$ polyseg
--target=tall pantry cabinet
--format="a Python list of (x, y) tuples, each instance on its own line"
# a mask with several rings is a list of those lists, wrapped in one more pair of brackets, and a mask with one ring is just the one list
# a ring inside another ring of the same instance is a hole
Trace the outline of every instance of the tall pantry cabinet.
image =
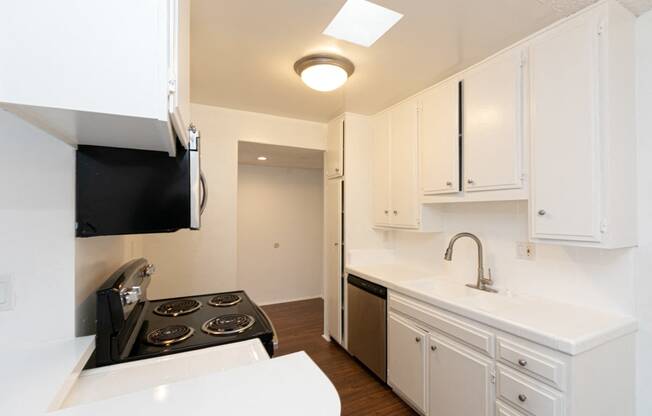
[(325, 280), (324, 284), (325, 298), (325, 311), (324, 315), (325, 325), (324, 335), (343, 345), (343, 335), (344, 275), (343, 271), (344, 263), (344, 231), (343, 227), (344, 221), (343, 214), (344, 178), (343, 173), (345, 133), (345, 117), (341, 116), (328, 123), (327, 146), (324, 158), (324, 174), (325, 178), (324, 189), (324, 266)]

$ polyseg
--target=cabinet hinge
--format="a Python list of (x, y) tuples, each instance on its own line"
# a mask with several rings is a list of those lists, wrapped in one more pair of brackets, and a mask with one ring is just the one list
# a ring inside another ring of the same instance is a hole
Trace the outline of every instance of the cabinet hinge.
[(598, 36), (602, 36), (603, 34), (605, 29), (605, 25), (603, 21), (601, 21), (598, 25), (597, 34)]
[(603, 219), (600, 224), (600, 232), (603, 233), (603, 234), (607, 232), (608, 228), (608, 224), (606, 219)]
[(520, 63), (520, 68), (524, 68), (526, 66), (527, 62), (527, 57), (525, 53), (526, 52), (522, 52), (521, 54)]
[(172, 94), (176, 93), (177, 89), (177, 83), (176, 79), (170, 79), (168, 82), (168, 94)]
[(492, 372), (490, 375), (489, 380), (491, 384), (496, 384), (496, 377), (495, 373)]

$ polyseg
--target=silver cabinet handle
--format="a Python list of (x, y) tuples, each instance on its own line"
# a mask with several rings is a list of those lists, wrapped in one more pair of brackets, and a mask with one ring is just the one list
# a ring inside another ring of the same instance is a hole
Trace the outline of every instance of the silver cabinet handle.
[(431, 345), (430, 349), (432, 350), (430, 351), (436, 351), (437, 347), (435, 345)]
[(527, 362), (525, 359), (520, 359), (519, 358), (518, 363), (521, 367), (526, 367), (528, 363)]
[(200, 216), (204, 211), (207, 204), (208, 198), (208, 190), (205, 177), (203, 173), (204, 172), (200, 172), (200, 181), (202, 188), (202, 198), (200, 204)]
[(470, 179), (467, 179), (467, 184), (473, 185), (475, 183), (474, 180)]
[(540, 216), (544, 216), (546, 215), (546, 211), (543, 209), (542, 209), (538, 211), (538, 215)]
[(519, 394), (518, 397), (519, 401), (524, 402), (527, 400), (527, 396), (524, 394)]
[(415, 342), (419, 343), (421, 340), (421, 338), (419, 337), (415, 337)]
[(451, 187), (452, 186), (452, 182), (451, 181), (447, 181), (446, 184), (447, 187)]

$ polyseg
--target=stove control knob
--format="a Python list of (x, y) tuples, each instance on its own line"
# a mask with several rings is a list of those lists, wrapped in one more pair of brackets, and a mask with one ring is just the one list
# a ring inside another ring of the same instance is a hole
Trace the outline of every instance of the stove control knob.
[(153, 264), (149, 264), (143, 269), (142, 273), (144, 277), (150, 277), (155, 273), (156, 269), (154, 265)]
[(140, 300), (141, 293), (141, 288), (136, 286), (122, 291), (121, 295), (122, 299), (123, 305), (130, 305), (136, 303)]

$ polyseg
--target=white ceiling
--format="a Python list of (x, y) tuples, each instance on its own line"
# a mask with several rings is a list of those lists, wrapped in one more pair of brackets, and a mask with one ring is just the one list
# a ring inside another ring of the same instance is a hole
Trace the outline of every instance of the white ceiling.
[[(191, 101), (198, 103), (325, 122), (344, 111), (366, 114), (373, 114), (474, 63), (565, 16), (595, 2), (591, 0), (377, 0), (374, 2), (406, 15), (401, 21), (369, 49), (325, 36), (322, 32), (346, 0), (192, 0), (191, 60)], [(293, 71), (293, 63), (304, 55), (318, 52), (336, 52), (352, 60), (357, 69), (345, 86), (331, 93), (321, 93), (308, 89)], [(622, 0), (636, 14), (652, 8), (652, 0)]]
[[(262, 166), (285, 167), (311, 169), (322, 169), (323, 165), (323, 151), (311, 149), (305, 149), (301, 148), (240, 141), (238, 148), (238, 158), (239, 164)], [(258, 156), (263, 156), (267, 157), (267, 161), (257, 161)]]

